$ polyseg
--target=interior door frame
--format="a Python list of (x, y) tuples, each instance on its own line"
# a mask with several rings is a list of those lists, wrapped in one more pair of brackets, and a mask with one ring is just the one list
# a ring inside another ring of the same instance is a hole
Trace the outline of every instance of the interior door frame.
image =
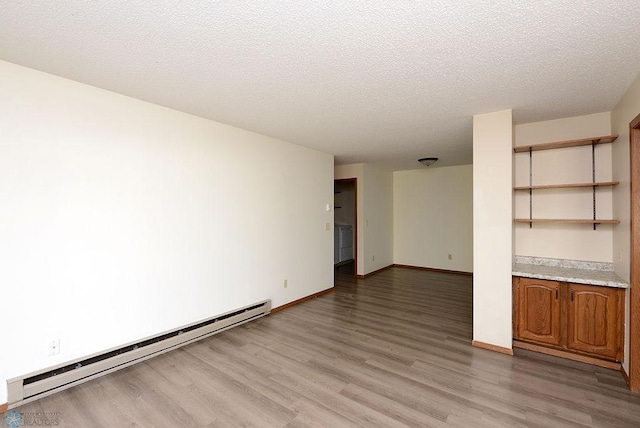
[(632, 391), (640, 392), (640, 114), (630, 122), (630, 203), (631, 210), (630, 219), (630, 310), (629, 341), (629, 386)]
[[(358, 204), (358, 193), (357, 178), (346, 178), (344, 179), (334, 179), (334, 183), (353, 183), (354, 193), (354, 223), (353, 227), (354, 233), (353, 245), (354, 249), (354, 277), (357, 277), (358, 269)], [(335, 207), (334, 209), (334, 224), (335, 222)]]

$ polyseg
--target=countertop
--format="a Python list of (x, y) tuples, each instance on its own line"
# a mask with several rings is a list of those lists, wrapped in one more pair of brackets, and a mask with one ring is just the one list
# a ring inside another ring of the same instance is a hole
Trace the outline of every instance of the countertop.
[(539, 257), (516, 256), (512, 269), (512, 275), (521, 277), (541, 279), (582, 284), (593, 285), (617, 288), (628, 288), (630, 285), (615, 274), (612, 263), (578, 261), (572, 260), (539, 258)]

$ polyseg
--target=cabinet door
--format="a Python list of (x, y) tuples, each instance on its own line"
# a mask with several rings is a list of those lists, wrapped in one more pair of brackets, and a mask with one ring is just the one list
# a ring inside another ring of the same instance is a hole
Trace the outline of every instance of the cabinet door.
[(560, 286), (559, 282), (526, 278), (519, 278), (518, 302), (517, 338), (552, 345), (560, 345), (561, 337), (561, 321)]
[(622, 335), (623, 301), (620, 289), (573, 284), (569, 284), (569, 298), (567, 347), (571, 349), (590, 353), (609, 358), (618, 360), (622, 359)]

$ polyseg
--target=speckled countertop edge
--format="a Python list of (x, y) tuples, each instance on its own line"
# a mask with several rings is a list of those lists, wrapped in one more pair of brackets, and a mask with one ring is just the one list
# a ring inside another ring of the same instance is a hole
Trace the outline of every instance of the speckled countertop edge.
[(516, 256), (512, 269), (512, 275), (516, 276), (539, 279), (568, 282), (617, 288), (628, 288), (628, 283), (616, 275), (613, 271), (613, 265), (610, 263), (596, 262), (589, 262), (570, 260)]

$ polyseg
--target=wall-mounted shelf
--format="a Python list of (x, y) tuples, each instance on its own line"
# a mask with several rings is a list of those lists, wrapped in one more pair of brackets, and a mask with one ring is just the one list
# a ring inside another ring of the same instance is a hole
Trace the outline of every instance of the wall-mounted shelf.
[(609, 136), (604, 136), (581, 139), (536, 144), (530, 145), (518, 146), (514, 148), (514, 152), (517, 153), (533, 151), (546, 150), (582, 146), (588, 146), (602, 144), (608, 144), (612, 143), (617, 139), (618, 135), (607, 135)]
[[(516, 218), (514, 222), (521, 223), (528, 223), (530, 228), (535, 223), (569, 223), (592, 224), (595, 231), (597, 224), (618, 224), (619, 220), (602, 220), (597, 218), (596, 207), (596, 188), (604, 186), (614, 186), (620, 183), (616, 181), (600, 182), (596, 182), (595, 153), (595, 146), (601, 144), (608, 144), (612, 143), (617, 139), (618, 135), (603, 136), (579, 139), (520, 146), (514, 148), (514, 153), (528, 153), (529, 157), (529, 186), (518, 186), (514, 187), (514, 191), (527, 190), (529, 193), (529, 218)], [(591, 165), (592, 181), (587, 183), (562, 183), (543, 185), (533, 185), (533, 157), (532, 153), (535, 151), (557, 149), (580, 146), (591, 146)], [(537, 219), (533, 217), (533, 190), (554, 189), (560, 189), (563, 188), (592, 188), (592, 204), (593, 218), (588, 220), (586, 219)]]
[(614, 182), (576, 183), (555, 184), (547, 185), (523, 186), (517, 186), (513, 189), (517, 191), (519, 190), (542, 189), (568, 188), (588, 187), (603, 186), (614, 186), (619, 184), (619, 181)]
[(518, 223), (568, 223), (591, 224), (595, 225), (598, 224), (618, 224), (621, 222), (619, 220), (605, 219), (552, 219), (520, 218), (516, 218), (514, 221)]

